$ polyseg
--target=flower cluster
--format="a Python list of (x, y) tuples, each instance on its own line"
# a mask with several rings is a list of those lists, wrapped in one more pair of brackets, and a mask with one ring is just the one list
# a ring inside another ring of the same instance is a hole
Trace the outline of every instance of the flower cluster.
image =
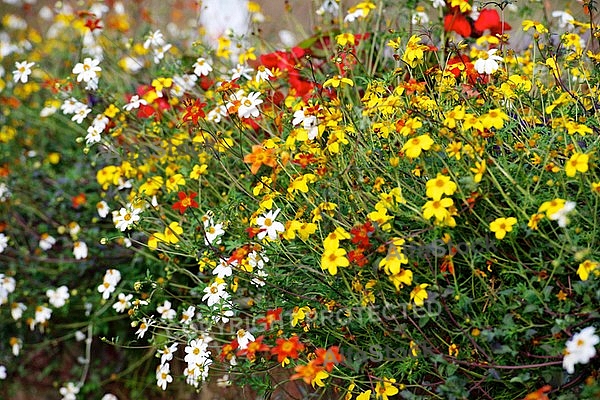
[[(105, 312), (120, 320), (132, 319), (122, 339), (127, 344), (145, 343), (160, 360), (151, 379), (161, 391), (180, 380), (195, 389), (221, 372), (220, 381), (266, 391), (283, 385), (258, 371), (284, 370), (283, 376), (327, 397), (368, 399), (393, 397), (490, 398), (543, 398), (561, 384), (583, 397), (597, 395), (595, 356), (600, 254), (597, 227), (600, 181), (596, 152), (600, 132), (598, 27), (593, 23), (596, 10), (588, 5), (589, 21), (581, 22), (564, 11), (555, 10), (552, 21), (523, 20), (521, 26), (508, 4), (488, 4), (479, 9), (469, 0), (430, 1), (418, 6), (383, 0), (359, 2), (347, 10), (340, 2), (324, 1), (318, 11), (319, 33), (278, 51), (231, 32), (205, 42), (199, 37), (170, 38), (167, 30), (156, 28), (128, 37), (127, 19), (118, 4), (55, 18), (68, 21), (82, 33), (82, 62), (73, 61), (60, 78), (45, 79), (41, 57), (16, 57), (9, 90), (18, 102), (42, 90), (33, 86), (44, 79), (50, 97), (40, 118), (53, 118), (78, 133), (72, 144), (94, 172), (84, 189), (74, 185), (66, 203), (64, 191), (57, 190), (57, 203), (78, 217), (57, 227), (46, 217), (32, 251), (15, 227), (0, 225), (0, 253), (16, 257), (18, 246), (46, 257), (68, 246), (91, 290), (79, 289), (66, 280), (44, 287), (48, 303), (35, 304), (15, 295), (21, 283), (17, 267), (0, 274), (0, 307), (9, 303), (14, 321), (27, 314), (27, 326), (45, 330), (51, 317), (78, 303), (92, 316), (79, 335), (92, 335)], [(23, 190), (7, 162), (0, 175), (0, 204), (12, 203)], [(126, 48), (118, 53), (103, 41), (104, 25), (112, 27)], [(19, 126), (17, 118), (0, 131), (2, 142), (14, 142)], [(65, 398), (86, 390), (85, 385), (66, 384), (60, 391)], [(121, 263), (97, 269), (128, 248), (135, 250)], [(49, 181), (58, 162), (50, 153), (44, 163)], [(36, 155), (28, 151), (20, 163), (41, 164)], [(249, 1), (247, 13), (259, 19), (260, 7)], [(23, 226), (40, 215), (31, 212), (19, 220)], [(522, 44), (510, 37), (519, 25)], [(99, 252), (102, 263), (85, 268)]]

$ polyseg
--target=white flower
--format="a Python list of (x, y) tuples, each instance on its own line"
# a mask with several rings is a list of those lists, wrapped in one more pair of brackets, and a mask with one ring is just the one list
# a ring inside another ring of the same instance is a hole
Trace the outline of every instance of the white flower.
[(142, 105), (146, 105), (148, 104), (146, 100), (142, 99), (140, 99), (139, 95), (133, 95), (130, 100), (129, 103), (124, 106), (125, 111), (131, 111), (132, 109), (136, 109), (138, 108)]
[(87, 145), (89, 146), (100, 142), (102, 138), (101, 134), (103, 130), (94, 125), (92, 125), (88, 127), (87, 131), (87, 135), (85, 136), (86, 144)]
[(557, 10), (558, 11), (553, 11), (551, 15), (552, 15), (553, 18), (558, 18), (558, 22), (559, 28), (563, 29), (568, 26), (573, 26), (574, 17), (572, 15), (565, 11), (561, 11)]
[(21, 82), (22, 83), (26, 83), (30, 74), (32, 73), (31, 67), (32, 67), (36, 64), (33, 62), (21, 61), (23, 62), (15, 62), (15, 68), (16, 68), (13, 72), (13, 79), (15, 83)]
[(101, 68), (97, 65), (99, 65), (100, 61), (99, 59), (93, 59), (88, 57), (84, 59), (83, 63), (77, 63), (72, 71), (73, 74), (77, 74), (76, 82), (89, 82), (93, 80), (97, 79), (97, 73), (101, 71)]
[(177, 349), (178, 346), (176, 342), (170, 346), (164, 346), (162, 350), (158, 350), (156, 355), (161, 357), (161, 365), (164, 364), (173, 359), (173, 354)]
[(73, 245), (73, 252), (75, 259), (80, 260), (78, 259), (83, 259), (87, 258), (88, 254), (88, 248), (85, 242), (81, 241), (75, 241)]
[(161, 390), (166, 390), (166, 388), (167, 384), (172, 382), (173, 380), (172, 376), (170, 374), (170, 368), (169, 364), (163, 364), (158, 367), (156, 372), (157, 386), (158, 386), (163, 389)]
[(173, 87), (178, 86), (184, 92), (192, 90), (195, 86), (198, 78), (195, 74), (184, 74), (180, 76), (176, 74), (173, 78)]
[(270, 78), (274, 76), (270, 69), (267, 68), (262, 65), (258, 67), (255, 79), (256, 82), (268, 81)]
[(119, 270), (115, 269), (108, 269), (105, 273), (103, 280), (113, 285), (117, 285), (120, 281), (121, 279), (121, 275)]
[(34, 319), (35, 323), (38, 323), (43, 324), (48, 321), (51, 317), (53, 311), (49, 308), (44, 306), (37, 306), (35, 310), (35, 315)]
[(6, 367), (4, 365), (0, 365), (0, 380), (5, 380), (7, 378), (7, 374)]
[(22, 348), (22, 341), (19, 339), (15, 337), (11, 337), (9, 341), (9, 343), (11, 347), (12, 354), (16, 357), (18, 357)]
[(68, 382), (66, 386), (64, 386), (59, 389), (59, 393), (63, 396), (62, 400), (76, 400), (76, 396), (79, 392), (80, 389), (78, 385), (77, 387), (73, 382)]
[(236, 334), (238, 343), (240, 349), (246, 349), (249, 343), (255, 341), (255, 337), (249, 332), (243, 329), (239, 329)]
[(160, 62), (164, 57), (165, 53), (166, 53), (172, 48), (172, 44), (167, 44), (163, 46), (162, 47), (153, 49), (153, 56), (154, 56), (153, 60), (155, 64), (159, 64)]
[(101, 218), (105, 218), (108, 214), (110, 212), (110, 208), (106, 202), (102, 200), (96, 204), (97, 211), (99, 215)]
[(228, 277), (232, 275), (233, 271), (233, 270), (232, 266), (237, 264), (237, 260), (234, 260), (234, 262), (230, 263), (226, 260), (221, 258), (218, 265), (213, 269), (213, 275), (217, 275), (218, 278), (223, 279), (224, 277)]
[(163, 46), (165, 43), (164, 37), (160, 30), (155, 30), (157, 31), (151, 32), (149, 33), (143, 45), (144, 48), (147, 49), (151, 47), (155, 48)]
[(114, 292), (116, 288), (115, 285), (111, 284), (111, 283), (104, 280), (102, 284), (98, 286), (97, 291), (102, 294), (102, 298), (106, 300), (110, 297), (110, 295)]
[[(12, 194), (10, 190), (6, 184), (4, 183), (0, 183), (0, 202), (4, 202), (9, 198), (10, 198)], [(1, 238), (0, 240), (0, 245), (1, 243)], [(4, 236), (3, 234), (0, 235)]]
[(81, 124), (83, 121), (92, 110), (84, 104), (80, 103), (81, 105), (75, 112), (72, 117), (71, 120), (79, 124)]
[(113, 211), (112, 215), (113, 217), (113, 223), (115, 224), (115, 228), (120, 230), (123, 232), (128, 229), (130, 229), (133, 224), (140, 220), (140, 214), (142, 210), (138, 208), (133, 208), (127, 209), (123, 207), (118, 211)]
[(325, 0), (320, 7), (316, 10), (316, 14), (319, 15), (323, 15), (326, 13), (333, 14), (331, 15), (337, 16), (339, 13), (339, 4), (334, 0)]
[(229, 322), (230, 318), (234, 316), (233, 306), (231, 302), (226, 300), (222, 304), (219, 310), (218, 314), (213, 315), (212, 320), (216, 323), (220, 323), (220, 322), (225, 324)]
[(161, 315), (161, 319), (168, 320), (174, 319), (176, 315), (176, 311), (171, 308), (171, 302), (167, 300), (165, 300), (163, 304), (163, 305), (157, 307), (157, 312)]
[(570, 340), (566, 343), (565, 355), (563, 359), (563, 368), (570, 374), (574, 373), (574, 365), (578, 363), (587, 364), (591, 358), (595, 357), (596, 353), (595, 345), (600, 344), (600, 338), (595, 333), (595, 327), (586, 327), (578, 333), (574, 334)]
[(8, 247), (8, 243), (9, 237), (7, 237), (4, 233), (0, 233), (0, 253), (1, 253)]
[(182, 314), (182, 316), (180, 320), (180, 323), (187, 325), (191, 322), (195, 315), (195, 307), (193, 306), (189, 306)]
[(259, 100), (260, 92), (253, 92), (246, 96), (241, 99), (241, 103), (238, 109), (238, 114), (240, 118), (258, 117), (261, 114), (257, 106), (264, 102), (260, 98)]
[(498, 62), (503, 60), (503, 58), (494, 54), (499, 50), (497, 49), (490, 49), (484, 57), (480, 58), (475, 61), (474, 66), (475, 70), (480, 74), (491, 74), (495, 72), (500, 68)]
[(23, 313), (27, 308), (25, 304), (18, 302), (16, 303), (12, 303), (11, 306), (11, 315), (12, 317), (15, 321), (20, 319), (21, 318), (22, 318)]
[(148, 319), (144, 317), (141, 322), (137, 331), (136, 334), (141, 340), (147, 331), (152, 324), (152, 319), (150, 318)]
[(118, 400), (118, 397), (111, 393), (107, 393), (100, 399), (103, 400)]
[(442, 8), (446, 6), (446, 4), (444, 0), (431, 0), (432, 2), (432, 7), (437, 9), (438, 8)]
[(214, 224), (212, 218), (208, 218), (204, 220), (205, 242), (206, 245), (213, 244), (220, 244), (221, 240), (220, 238), (225, 232), (223, 229), (223, 224), (221, 223)]
[(68, 287), (63, 285), (55, 289), (50, 289), (46, 291), (46, 295), (49, 299), (50, 304), (56, 308), (59, 308), (65, 305), (67, 300), (70, 296)]
[(569, 221), (567, 217), (568, 214), (575, 209), (576, 203), (572, 201), (566, 201), (563, 207), (555, 213), (549, 216), (550, 219), (557, 221), (559, 226), (565, 228)]
[(202, 297), (202, 301), (206, 301), (208, 306), (211, 307), (217, 303), (222, 299), (226, 299), (230, 296), (225, 290), (227, 285), (224, 283), (219, 283), (215, 281), (211, 285), (207, 286), (204, 290), (205, 295)]
[(229, 71), (232, 74), (230, 80), (235, 80), (241, 78), (239, 77), (243, 77), (250, 81), (251, 77), (249, 73), (253, 71), (252, 69), (247, 66), (242, 64), (238, 64), (237, 66)]
[(193, 65), (194, 69), (194, 73), (198, 76), (207, 76), (213, 70), (212, 67), (207, 60), (201, 57), (196, 60), (196, 61)]
[(123, 293), (119, 293), (118, 298), (118, 300), (114, 303), (112, 307), (119, 313), (123, 313), (123, 312), (131, 307), (131, 302), (130, 302), (134, 295), (130, 294), (126, 295)]
[(281, 210), (277, 208), (276, 210), (272, 210), (260, 217), (256, 218), (256, 224), (260, 226), (260, 230), (256, 237), (261, 240), (268, 236), (272, 240), (277, 240), (279, 233), (283, 232), (285, 229), (284, 225), (280, 222), (276, 221), (275, 220)]
[(428, 14), (422, 11), (415, 11), (412, 15), (411, 23), (415, 25), (425, 25), (429, 23), (429, 18)]
[(308, 139), (313, 140), (317, 137), (318, 133), (318, 121), (317, 116), (311, 113), (306, 109), (302, 109), (294, 112), (292, 123), (295, 126), (301, 124), (304, 129), (308, 131)]
[(39, 245), (40, 248), (45, 251), (50, 249), (56, 243), (56, 239), (47, 233), (43, 233), (40, 238)]
[(60, 108), (62, 112), (66, 115), (73, 114), (82, 107), (86, 105), (80, 102), (76, 99), (72, 97), (68, 98), (68, 99), (64, 100)]
[(186, 355), (183, 360), (189, 364), (187, 366), (197, 364), (202, 365), (206, 360), (210, 358), (210, 351), (208, 351), (208, 342), (212, 339), (208, 338), (198, 338), (190, 341), (190, 343), (185, 347), (184, 351)]

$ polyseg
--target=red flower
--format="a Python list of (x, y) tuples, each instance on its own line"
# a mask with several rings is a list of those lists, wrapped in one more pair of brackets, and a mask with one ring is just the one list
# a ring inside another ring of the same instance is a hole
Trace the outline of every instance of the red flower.
[(233, 357), (234, 353), (235, 350), (238, 349), (239, 345), (237, 339), (234, 339), (232, 342), (224, 344), (221, 348), (221, 353), (220, 351), (219, 357), (220, 361), (225, 362), (223, 361), (228, 361)]
[(371, 222), (367, 221), (365, 224), (356, 226), (350, 230), (350, 234), (352, 235), (351, 239), (352, 243), (357, 244), (363, 248), (367, 248), (371, 246), (369, 239), (372, 233), (375, 229)]
[(256, 352), (266, 352), (270, 350), (270, 347), (262, 342), (265, 336), (260, 336), (254, 341), (249, 343), (246, 349), (239, 350), (237, 353), (238, 356), (246, 356), (250, 361), (254, 361), (256, 358)]
[(448, 14), (444, 17), (444, 28), (447, 33), (453, 31), (464, 37), (470, 37), (472, 32), (471, 22), (467, 18), (464, 14), (460, 13), (459, 9), (455, 9), (454, 13)]
[(80, 193), (75, 196), (73, 196), (71, 200), (72, 202), (72, 206), (74, 209), (78, 209), (83, 205), (86, 203), (86, 197), (85, 193)]
[(478, 18), (473, 25), (475, 32), (480, 36), (487, 30), (489, 30), (491, 35), (503, 34), (506, 31), (511, 29), (511, 26), (505, 22), (501, 22), (500, 17), (496, 9), (484, 9), (480, 11)]
[(289, 339), (279, 338), (276, 341), (276, 346), (271, 349), (271, 354), (277, 355), (277, 359), (280, 364), (288, 357), (292, 359), (298, 359), (298, 352), (303, 351), (305, 347), (300, 341), (299, 343), (299, 337), (294, 336)]
[(268, 330), (270, 329), (272, 323), (276, 322), (281, 320), (281, 314), (283, 309), (282, 308), (278, 308), (276, 309), (267, 311), (266, 314), (265, 318), (258, 319), (256, 322), (259, 323), (265, 323), (265, 329)]
[(205, 117), (205, 114), (202, 108), (208, 104), (202, 102), (198, 99), (192, 100), (188, 99), (184, 102), (185, 110), (184, 114), (182, 118), (183, 122), (192, 121), (193, 124), (197, 124), (199, 119)]
[(323, 365), (325, 369), (329, 372), (333, 371), (334, 366), (340, 364), (343, 359), (343, 355), (339, 353), (339, 346), (332, 346), (327, 349), (322, 348), (318, 348), (314, 351), (317, 357), (315, 360), (318, 365)]
[(100, 25), (101, 21), (100, 19), (94, 18), (88, 18), (85, 23), (85, 26), (90, 29), (91, 33), (92, 32), (97, 29), (100, 30), (102, 29), (102, 26)]
[(188, 195), (182, 191), (178, 193), (179, 201), (173, 204), (172, 208), (179, 211), (182, 215), (188, 207), (198, 208), (198, 203), (194, 199), (198, 193), (192, 192)]
[(359, 248), (349, 251), (347, 255), (349, 262), (353, 263), (360, 267), (363, 267), (368, 261), (364, 254), (364, 249), (359, 247)]

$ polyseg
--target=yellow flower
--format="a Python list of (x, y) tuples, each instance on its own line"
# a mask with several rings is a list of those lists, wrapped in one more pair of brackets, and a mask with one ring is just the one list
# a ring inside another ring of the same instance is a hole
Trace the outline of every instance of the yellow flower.
[(536, 213), (531, 216), (527, 226), (532, 230), (537, 230), (538, 228), (539, 221), (544, 217), (544, 214), (542, 213)]
[(330, 376), (329, 375), (326, 371), (322, 370), (319, 370), (316, 375), (311, 382), (312, 386), (315, 387), (315, 385), (321, 387), (325, 387), (325, 382), (324, 384), (323, 379), (325, 379)]
[(404, 269), (400, 269), (400, 271), (396, 274), (388, 276), (391, 282), (392, 282), (398, 291), (406, 285), (408, 286), (412, 284), (413, 274), (411, 270)]
[(450, 197), (457, 190), (457, 186), (454, 182), (450, 180), (450, 177), (440, 174), (438, 174), (436, 178), (428, 180), (426, 184), (426, 195), (434, 200), (440, 200), (444, 194)]
[(356, 400), (369, 400), (371, 397), (371, 390), (368, 390), (362, 393), (357, 396)]
[(342, 46), (346, 46), (347, 44), (352, 45), (356, 44), (355, 43), (355, 38), (353, 34), (351, 33), (344, 33), (336, 36), (336, 41), (338, 45)]
[(475, 183), (479, 183), (482, 179), (482, 177), (486, 170), (486, 162), (484, 161), (477, 161), (475, 164), (475, 168), (470, 168), (471, 172), (475, 173), (474, 180)]
[(189, 177), (194, 180), (199, 179), (200, 175), (206, 174), (208, 166), (205, 164), (199, 165), (195, 164), (189, 176)]
[(295, 306), (292, 312), (292, 317), (291, 326), (294, 327), (298, 324), (298, 322), (302, 321), (306, 318), (306, 314), (310, 313), (311, 311), (310, 307), (306, 306), (300, 307)]
[(424, 51), (428, 49), (428, 46), (420, 44), (421, 39), (418, 35), (413, 35), (409, 40), (406, 47), (405, 51), (401, 59), (412, 68), (415, 68), (423, 59)]
[(506, 218), (502, 217), (498, 218), (490, 223), (490, 230), (495, 233), (495, 237), (500, 240), (504, 238), (507, 232), (511, 232), (513, 225), (517, 224), (517, 219), (513, 217)]
[(388, 275), (395, 275), (400, 273), (402, 269), (400, 265), (408, 264), (408, 259), (404, 253), (402, 253), (402, 247), (405, 242), (403, 238), (394, 238), (388, 249), (387, 256), (380, 261), (378, 266), (381, 270), (382, 267)]
[(428, 294), (425, 289), (425, 288), (429, 286), (429, 284), (422, 284), (418, 285), (411, 291), (410, 296), (410, 300), (413, 301), (416, 306), (423, 306), (424, 304), (424, 300), (428, 299)]
[(526, 32), (533, 27), (537, 32), (538, 33), (542, 34), (544, 33), (548, 33), (548, 29), (542, 24), (536, 21), (528, 20), (524, 20), (522, 21), (523, 31)]
[(464, 106), (460, 105), (456, 106), (454, 109), (446, 114), (445, 120), (443, 122), (444, 126), (445, 126), (452, 129), (456, 127), (456, 122), (457, 120), (461, 120), (465, 118), (465, 110)]
[(454, 205), (453, 200), (449, 198), (444, 198), (437, 200), (433, 200), (426, 202), (424, 206), (422, 207), (423, 211), (423, 217), (426, 219), (430, 219), (431, 217), (435, 217), (437, 222), (442, 222), (452, 215), (448, 209), (448, 208)]
[(493, 128), (497, 129), (501, 129), (504, 125), (504, 121), (509, 121), (509, 116), (500, 109), (494, 109), (487, 112), (487, 113), (481, 116), (481, 122), (484, 128), (487, 129)]
[(351, 79), (340, 76), (342, 75), (338, 75), (332, 78), (331, 78), (324, 82), (323, 87), (326, 87), (331, 86), (335, 88), (339, 87), (342, 83), (347, 85), (354, 86), (354, 82)]
[(567, 162), (565, 166), (566, 175), (569, 177), (574, 177), (578, 171), (579, 172), (584, 173), (588, 171), (589, 166), (588, 165), (589, 159), (589, 155), (582, 153), (574, 153), (571, 157)]
[(397, 381), (393, 378), (384, 378), (383, 381), (377, 382), (375, 390), (376, 398), (379, 399), (388, 400), (388, 396), (392, 396), (398, 393), (399, 389), (392, 385)]
[(332, 275), (336, 275), (338, 271), (338, 267), (345, 267), (349, 266), (349, 261), (346, 257), (346, 252), (343, 248), (339, 248), (339, 240), (325, 240), (323, 243), (325, 248), (321, 260), (321, 268), (328, 271)]
[(597, 269), (599, 265), (599, 263), (594, 261), (588, 260), (583, 261), (585, 262), (580, 263), (578, 268), (577, 273), (582, 281), (586, 281), (589, 277), (589, 274)]
[(428, 134), (424, 134), (416, 137), (406, 142), (402, 148), (406, 155), (408, 157), (412, 159), (419, 157), (422, 151), (430, 149), (434, 142)]
[(550, 201), (545, 201), (547, 202), (542, 203), (538, 210), (538, 213), (541, 213), (545, 212), (547, 217), (550, 218), (550, 216), (555, 214), (564, 208), (566, 201), (566, 200), (558, 198)]
[(167, 192), (170, 192), (178, 190), (179, 186), (183, 186), (186, 182), (182, 174), (178, 173), (173, 175), (167, 179), (165, 184), (166, 186)]

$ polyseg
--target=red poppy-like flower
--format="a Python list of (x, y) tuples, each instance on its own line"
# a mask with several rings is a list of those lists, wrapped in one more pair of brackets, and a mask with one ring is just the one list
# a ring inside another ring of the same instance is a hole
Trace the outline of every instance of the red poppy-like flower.
[(182, 191), (178, 193), (179, 202), (178, 201), (172, 205), (172, 208), (179, 211), (182, 215), (188, 207), (197, 208), (199, 207), (198, 203), (194, 199), (198, 194), (192, 191), (189, 195)]
[(453, 13), (447, 14), (444, 18), (444, 28), (447, 33), (453, 31), (464, 37), (470, 37), (472, 32), (471, 22), (467, 18), (464, 14), (460, 13), (459, 9), (455, 9)]
[(511, 26), (507, 22), (502, 22), (499, 15), (497, 10), (493, 9), (481, 9), (478, 18), (473, 24), (474, 32), (480, 36), (487, 30), (489, 30), (491, 35), (503, 34), (506, 31), (510, 30)]
[(97, 29), (100, 30), (104, 27), (100, 26), (101, 20), (96, 18), (88, 18), (85, 23), (85, 26), (90, 29), (91, 33), (92, 32)]

